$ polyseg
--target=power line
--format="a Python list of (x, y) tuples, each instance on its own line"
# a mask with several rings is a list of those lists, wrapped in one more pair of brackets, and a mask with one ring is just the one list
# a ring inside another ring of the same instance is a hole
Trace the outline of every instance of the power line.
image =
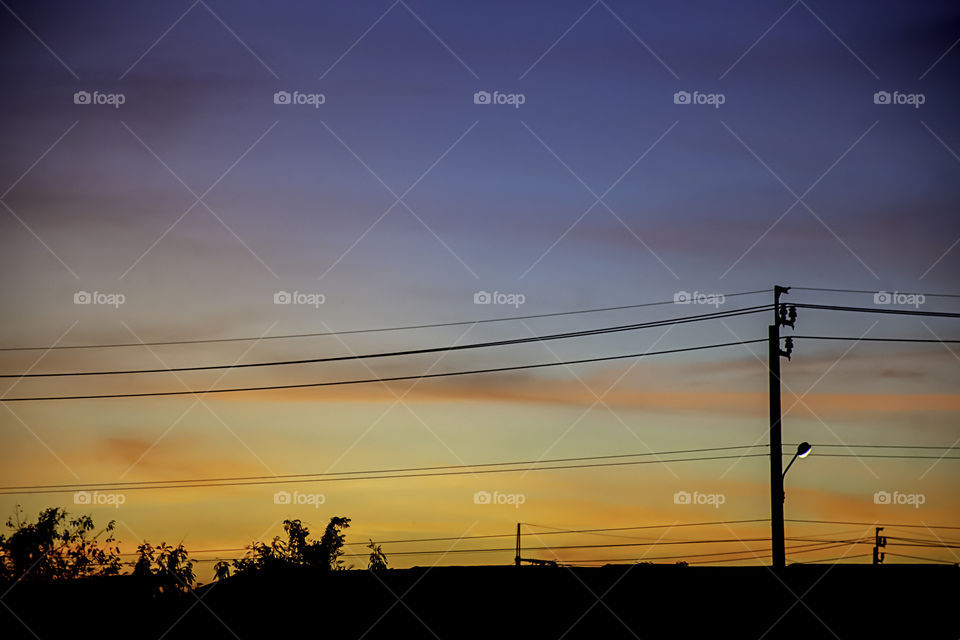
[[(546, 546), (524, 547), (524, 551), (546, 551), (603, 548), (616, 548), (646, 546), (663, 546), (701, 544), (724, 544), (754, 542), (767, 542), (770, 538), (727, 538), (725, 539), (688, 540), (663, 540), (651, 542), (625, 543), (593, 544)], [(391, 552), (389, 556), (413, 556), (473, 553), (515, 552), (515, 547), (507, 548), (453, 549), (436, 549), (420, 551), (407, 551)], [(852, 544), (872, 544), (873, 540), (843, 541), (825, 540), (823, 541), (815, 541), (814, 544), (832, 544), (845, 546)], [(353, 554), (344, 554), (345, 557), (364, 557), (368, 555), (364, 553), (357, 553)]]
[(795, 335), (790, 336), (784, 336), (780, 339), (792, 338), (797, 339), (836, 341), (873, 342), (923, 343), (928, 343), (951, 344), (960, 343), (960, 340), (952, 339), (943, 339), (880, 337), (871, 338), (865, 337), (818, 336)]
[(394, 351), (315, 358), (222, 365), (216, 365), (97, 371), (32, 373), (32, 372), (0, 374), (0, 378), (25, 378), (89, 376), (162, 373), (269, 367), (336, 362), (343, 361), (417, 355), (524, 344), (593, 336), (614, 333), (718, 319), (723, 319), (764, 312), (770, 310), (771, 304), (733, 310), (673, 318), (650, 322), (611, 326), (594, 329), (476, 343)]
[(502, 462), (453, 465), (427, 466), (379, 469), (297, 474), (288, 474), (185, 479), (179, 480), (135, 481), (90, 483), (76, 483), (53, 485), (0, 486), (0, 490), (15, 489), (38, 489), (79, 488), (90, 490), (114, 487), (121, 485), (125, 487), (144, 485), (171, 485), (179, 483), (207, 483), (258, 480), (272, 480), (297, 478), (307, 479), (316, 477), (358, 475), (448, 470), (453, 469), (477, 469), (481, 467), (490, 467), (587, 461), (632, 457), (701, 453), (742, 449), (763, 448), (768, 445), (753, 444), (745, 445), (619, 454)]
[[(644, 556), (637, 558), (600, 558), (569, 560), (559, 561), (563, 564), (574, 564), (629, 561), (635, 562), (659, 560), (671, 560), (687, 558), (702, 558), (719, 556), (751, 554), (755, 553), (760, 554), (769, 555), (769, 548), (759, 548), (757, 549), (740, 549), (732, 551), (728, 551), (709, 553), (687, 554), (681, 554), (666, 556)], [(797, 545), (786, 547), (787, 551), (802, 549), (806, 549), (816, 546), (820, 546), (820, 542), (811, 544)], [(815, 551), (820, 549), (809, 549)], [(830, 545), (831, 548), (837, 545)], [(738, 559), (732, 559), (733, 562)]]
[[(954, 456), (917, 455), (870, 454), (816, 454), (818, 458), (832, 457), (845, 458), (868, 458), (891, 459), (925, 459), (948, 460), (960, 460), (960, 457)], [(792, 455), (784, 453), (783, 455)]]
[[(440, 477), (500, 473), (611, 467), (650, 464), (666, 464), (674, 462), (703, 461), (765, 457), (763, 453), (745, 453), (726, 456), (708, 456), (579, 464), (554, 464), (561, 462), (581, 462), (624, 458), (673, 455), (694, 452), (704, 452), (764, 448), (769, 445), (743, 445), (738, 446), (595, 456), (459, 465), (301, 474), (284, 474), (269, 476), (244, 476), (201, 479), (164, 480), (47, 485), (22, 485), (0, 486), (0, 495), (20, 495), (132, 490), (235, 487), (323, 482)], [(960, 457), (907, 455), (851, 454), (818, 454), (819, 457), (960, 460)], [(522, 466), (518, 465), (553, 465), (549, 466)], [(656, 527), (636, 527), (640, 529)]]
[[(744, 455), (709, 456), (686, 458), (677, 458), (665, 460), (647, 460), (599, 463), (576, 465), (560, 465), (541, 467), (525, 467), (469, 470), (432, 473), (421, 473), (322, 478), (283, 480), (265, 480), (229, 483), (215, 483), (138, 486), (127, 486), (109, 487), (109, 491), (125, 491), (155, 489), (171, 489), (225, 487), (260, 485), (369, 480), (417, 478), (428, 477), (470, 475), (527, 471), (560, 470), (652, 464), (664, 464), (676, 462), (702, 461), (766, 457), (766, 454), (742, 454)], [(75, 489), (20, 490), (0, 491), (0, 495), (17, 495), (67, 493), (74, 493)]]
[[(0, 486), (0, 495), (15, 495), (160, 489), (206, 488), (342, 481), (442, 477), (481, 474), (610, 467), (649, 464), (667, 464), (673, 462), (703, 461), (765, 457), (763, 453), (745, 453), (726, 456), (708, 456), (579, 464), (555, 464), (563, 462), (580, 462), (641, 457), (675, 455), (689, 453), (764, 448), (768, 446), (755, 444), (723, 447), (549, 459), (488, 463), (469, 465), (450, 465), (300, 474), (288, 474), (171, 480), (134, 481), (45, 485), (20, 485)], [(960, 457), (941, 456), (868, 454), (817, 454), (821, 457), (960, 460)], [(524, 466), (520, 465), (554, 465), (550, 466)], [(538, 528), (542, 525), (527, 524)], [(640, 529), (656, 527), (636, 527)]]
[[(877, 290), (863, 290), (853, 289), (831, 288), (803, 287), (791, 286), (790, 290), (803, 291), (830, 292), (849, 293), (875, 295), (882, 292)], [(922, 295), (926, 297), (960, 298), (960, 294), (956, 293), (938, 293), (916, 292), (901, 292), (897, 291), (897, 293), (903, 293), (906, 295)]]
[[(554, 531), (527, 534), (537, 536), (573, 534), (586, 534), (602, 532), (673, 528), (710, 526), (765, 522), (770, 519), (745, 519), (732, 521), (715, 521), (691, 523), (682, 523), (651, 525), (570, 530), (529, 523), (520, 523), (527, 527), (550, 528)], [(378, 544), (388, 544), (418, 542), (447, 541), (457, 541), (467, 539), (492, 538), (515, 538), (515, 533), (503, 534), (433, 538), (410, 539), (378, 541)], [(344, 546), (357, 545), (366, 543), (348, 543)]]
[(513, 371), (599, 362), (696, 351), (765, 342), (766, 338), (743, 340), (690, 347), (573, 360), (460, 371), (338, 381), (327, 382), (218, 389), (105, 394), (0, 398), (0, 402), (10, 402), (124, 398), (190, 395), (194, 395), (306, 388), (389, 382)]
[[(875, 445), (867, 444), (854, 444), (830, 443), (814, 443), (810, 447), (819, 448), (874, 448), (897, 449), (914, 449), (937, 450), (949, 450), (960, 449), (957, 445), (940, 446), (920, 445), (902, 445), (880, 444)], [(797, 447), (799, 443), (783, 444), (784, 447)]]
[(952, 530), (960, 530), (960, 526), (943, 525), (911, 524), (896, 523), (892, 524), (880, 521), (870, 522), (838, 521), (799, 519), (785, 519), (789, 522), (819, 524), (833, 524), (860, 525), (872, 527), (880, 525), (885, 527), (896, 528), (900, 527), (905, 528), (947, 529)]
[(799, 561), (793, 562), (790, 564), (807, 564), (829, 562), (836, 562), (842, 560), (857, 559), (871, 557), (873, 553), (867, 553), (865, 554), (861, 554), (846, 556), (840, 556), (831, 558)]
[(806, 303), (789, 303), (789, 306), (815, 310), (825, 310), (851, 312), (902, 315), (927, 317), (960, 318), (960, 313), (955, 312), (910, 310), (902, 309), (858, 307), (831, 305), (825, 305)]
[[(449, 327), (565, 316), (614, 311), (677, 304), (676, 300), (662, 301), (549, 313), (447, 322), (374, 328), (267, 336), (201, 339), (145, 342), (21, 347), (0, 347), (0, 351), (36, 351), (102, 348), (141, 347), (257, 341), (332, 336)], [(770, 289), (757, 290), (723, 294), (725, 298), (767, 293)]]
[(943, 560), (927, 557), (910, 555), (894, 553), (890, 552), (886, 552), (885, 555), (890, 556), (913, 559), (936, 563), (951, 564), (957, 564), (957, 562), (948, 560)]

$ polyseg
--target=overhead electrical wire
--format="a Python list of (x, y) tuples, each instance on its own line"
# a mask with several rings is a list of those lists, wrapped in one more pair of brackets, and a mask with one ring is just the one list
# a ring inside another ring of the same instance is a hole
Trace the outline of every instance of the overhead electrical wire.
[(728, 311), (686, 316), (642, 323), (611, 326), (593, 329), (476, 343), (383, 352), (275, 361), (180, 367), (95, 371), (45, 372), (36, 373), (30, 372), (0, 374), (0, 378), (25, 378), (89, 376), (163, 373), (268, 367), (322, 363), (378, 358), (418, 355), (524, 344), (594, 336), (629, 331), (735, 317), (770, 311), (772, 304), (753, 307), (735, 309)]
[[(22, 347), (0, 347), (0, 351), (37, 351), (104, 348), (142, 347), (221, 343), (305, 338), (398, 331), (471, 325), (556, 317), (624, 310), (677, 304), (676, 300), (661, 301), (558, 312), (480, 319), (374, 328), (264, 336), (138, 342), (77, 345), (34, 346)], [(724, 294), (717, 294), (727, 298), (767, 293), (772, 289), (762, 289)]]
[[(459, 471), (448, 471), (433, 473), (419, 473), (338, 477), (326, 477), (303, 479), (262, 480), (225, 483), (205, 483), (191, 484), (120, 486), (103, 488), (110, 491), (126, 491), (139, 490), (226, 487), (261, 485), (274, 485), (302, 483), (417, 478), (445, 476), (476, 475), (528, 471), (559, 470), (669, 463), (766, 457), (766, 454), (745, 454), (741, 455), (707, 456), (684, 458), (675, 458), (663, 460), (635, 460), (615, 462), (507, 468), (485, 469), (470, 469)], [(59, 489), (24, 490), (15, 489), (10, 491), (0, 490), (0, 495), (17, 495), (67, 493), (75, 493), (78, 489), (65, 488)], [(84, 491), (93, 489), (79, 489)]]
[(0, 402), (46, 401), (61, 400), (99, 399), (190, 395), (204, 395), (216, 393), (230, 393), (334, 386), (390, 382), (514, 371), (608, 361), (696, 351), (765, 342), (766, 338), (752, 339), (663, 350), (570, 360), (459, 371), (349, 380), (281, 385), (272, 385), (219, 389), (101, 394), (0, 398)]
[(862, 307), (816, 304), (799, 302), (795, 302), (784, 303), (780, 303), (800, 309), (823, 310), (864, 313), (902, 315), (926, 317), (960, 318), (960, 313), (956, 312), (936, 311), (926, 311), (903, 309), (872, 307)]
[[(883, 292), (882, 290), (864, 290), (836, 288), (826, 288), (791, 286), (790, 291), (808, 291), (838, 293), (847, 293), (876, 295)], [(960, 293), (940, 293), (918, 292), (904, 292), (896, 291), (897, 294), (902, 293), (906, 295), (922, 295), (926, 297), (960, 298)]]

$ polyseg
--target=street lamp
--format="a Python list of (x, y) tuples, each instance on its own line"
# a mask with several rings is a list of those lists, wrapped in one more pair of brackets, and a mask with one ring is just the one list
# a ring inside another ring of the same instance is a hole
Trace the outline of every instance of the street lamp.
[(787, 472), (797, 458), (803, 458), (807, 456), (811, 451), (811, 445), (807, 442), (803, 442), (799, 444), (796, 452), (784, 471), (782, 477), (785, 478)]
[[(797, 458), (804, 458), (811, 452), (812, 446), (807, 442), (803, 442), (798, 445), (797, 451), (783, 472), (782, 479), (784, 479), (787, 472)], [(785, 501), (785, 490), (782, 494), (784, 503)]]

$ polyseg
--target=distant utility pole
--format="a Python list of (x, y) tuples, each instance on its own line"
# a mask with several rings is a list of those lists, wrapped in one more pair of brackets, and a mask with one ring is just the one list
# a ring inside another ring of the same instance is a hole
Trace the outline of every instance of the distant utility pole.
[(519, 567), (521, 564), (521, 524), (519, 521), (517, 524), (516, 539), (516, 546), (515, 565)]
[(783, 486), (782, 451), (780, 358), (786, 356), (789, 360), (793, 347), (792, 339), (787, 337), (785, 350), (780, 347), (780, 326), (794, 327), (796, 318), (796, 308), (791, 306), (788, 313), (787, 304), (780, 304), (780, 295), (788, 293), (790, 287), (774, 286), (774, 324), (769, 326), (768, 339), (769, 395), (770, 421), (770, 484), (772, 565), (777, 569), (785, 567), (784, 520), (783, 510), (785, 498)]
[(885, 528), (877, 526), (875, 534), (875, 545), (873, 549), (873, 564), (875, 565), (882, 564), (886, 553), (880, 552), (880, 549), (885, 547), (887, 542), (886, 536), (881, 536), (880, 532)]

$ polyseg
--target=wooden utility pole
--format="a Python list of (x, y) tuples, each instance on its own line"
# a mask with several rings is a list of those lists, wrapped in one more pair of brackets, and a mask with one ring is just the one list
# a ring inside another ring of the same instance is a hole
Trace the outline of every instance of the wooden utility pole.
[(780, 359), (784, 355), (789, 359), (792, 349), (792, 339), (788, 338), (788, 349), (780, 349), (780, 325), (794, 326), (796, 314), (795, 308), (791, 308), (789, 318), (785, 304), (781, 307), (780, 296), (788, 292), (790, 287), (774, 286), (774, 323), (768, 328), (769, 405), (770, 432), (769, 439), (770, 469), (771, 537), (772, 564), (775, 569), (785, 568), (784, 515), (783, 511), (785, 498), (783, 483), (782, 456), (781, 399)]

